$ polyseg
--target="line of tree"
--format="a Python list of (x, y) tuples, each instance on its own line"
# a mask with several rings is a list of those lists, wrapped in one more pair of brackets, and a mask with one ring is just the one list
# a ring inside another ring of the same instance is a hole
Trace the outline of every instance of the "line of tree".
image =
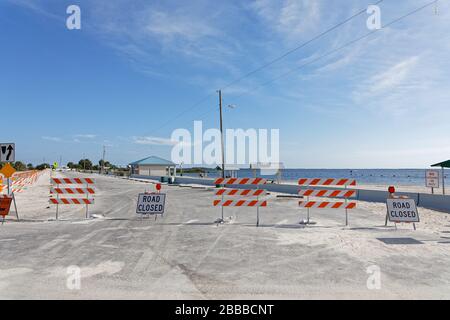
[[(16, 162), (11, 163), (12, 167), (17, 171), (36, 170), (42, 170), (47, 169), (51, 167), (50, 165), (45, 163), (35, 166), (31, 163), (26, 164), (20, 161), (16, 161)], [(0, 164), (0, 170), (4, 165), (5, 164)]]
[[(107, 170), (116, 170), (120, 168), (112, 164), (108, 161), (103, 162), (101, 159), (97, 164), (94, 165), (91, 160), (87, 159), (82, 159), (77, 163), (70, 162), (66, 164), (68, 168), (74, 170), (87, 170), (98, 171), (103, 167)], [(40, 165), (35, 166), (31, 163), (26, 164), (20, 161), (16, 161), (11, 164), (16, 171), (37, 170), (43, 170), (48, 169), (53, 167), (47, 163), (38, 164)], [(0, 169), (5, 165), (0, 162)]]
[(68, 168), (74, 170), (88, 170), (99, 171), (102, 167), (102, 166), (107, 170), (115, 170), (119, 168), (107, 161), (100, 160), (97, 164), (94, 165), (91, 160), (87, 159), (82, 159), (77, 163), (70, 162), (66, 164)]

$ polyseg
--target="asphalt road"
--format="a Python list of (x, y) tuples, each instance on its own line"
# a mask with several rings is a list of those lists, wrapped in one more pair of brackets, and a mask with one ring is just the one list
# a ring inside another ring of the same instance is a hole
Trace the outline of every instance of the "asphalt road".
[[(450, 298), (450, 243), (437, 234), (424, 230), (413, 231), (409, 225), (397, 230), (383, 227), (384, 218), (367, 210), (357, 209), (350, 213), (350, 227), (344, 227), (344, 212), (340, 210), (327, 210), (312, 212), (312, 218), (317, 224), (305, 228), (297, 223), (305, 217), (305, 211), (298, 208), (294, 199), (276, 199), (274, 195), (269, 195), (269, 207), (261, 209), (261, 227), (255, 228), (256, 210), (252, 208), (225, 209), (227, 223), (220, 225), (213, 223), (220, 215), (220, 209), (212, 206), (213, 194), (210, 190), (163, 186), (163, 191), (167, 193), (166, 214), (158, 219), (141, 219), (135, 214), (137, 194), (145, 190), (154, 191), (152, 184), (107, 177), (96, 176), (96, 202), (90, 212), (98, 218), (84, 220), (84, 208), (71, 206), (60, 209), (60, 221), (47, 220), (54, 216), (54, 208), (47, 208), (44, 186), (18, 198), (18, 204), (22, 205), (24, 222), (9, 221), (0, 228), (0, 299), (7, 299), (275, 299), (335, 299), (358, 298), (367, 299)], [(380, 270), (380, 287), (374, 288), (366, 285), (374, 266)], [(79, 289), (70, 286), (74, 269), (71, 265), (80, 268), (81, 280)], [(30, 203), (33, 192), (41, 196)]]

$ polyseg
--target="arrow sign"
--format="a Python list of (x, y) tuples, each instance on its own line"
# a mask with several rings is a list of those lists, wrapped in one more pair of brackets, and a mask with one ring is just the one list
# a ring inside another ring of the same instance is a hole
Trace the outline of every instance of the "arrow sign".
[(13, 143), (4, 143), (0, 144), (0, 162), (15, 162), (15, 144)]
[(6, 157), (6, 161), (10, 161), (10, 158), (14, 149), (10, 144), (7, 149), (8, 151), (8, 153)]

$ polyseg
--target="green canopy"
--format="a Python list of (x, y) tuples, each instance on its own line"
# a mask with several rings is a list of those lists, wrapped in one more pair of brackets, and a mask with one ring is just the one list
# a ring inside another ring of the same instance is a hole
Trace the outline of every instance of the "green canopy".
[(446, 161), (432, 165), (431, 167), (435, 167), (450, 168), (450, 160), (448, 160)]

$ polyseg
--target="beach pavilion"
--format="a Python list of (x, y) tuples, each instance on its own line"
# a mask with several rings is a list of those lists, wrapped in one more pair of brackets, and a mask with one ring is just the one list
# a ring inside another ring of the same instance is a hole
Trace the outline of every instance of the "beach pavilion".
[(168, 160), (155, 156), (151, 156), (146, 158), (130, 163), (131, 170), (131, 174), (146, 176), (176, 176), (176, 164)]
[(430, 167), (441, 167), (442, 171), (442, 181), (443, 193), (445, 196), (445, 181), (444, 168), (450, 168), (450, 160), (447, 160), (433, 165)]

